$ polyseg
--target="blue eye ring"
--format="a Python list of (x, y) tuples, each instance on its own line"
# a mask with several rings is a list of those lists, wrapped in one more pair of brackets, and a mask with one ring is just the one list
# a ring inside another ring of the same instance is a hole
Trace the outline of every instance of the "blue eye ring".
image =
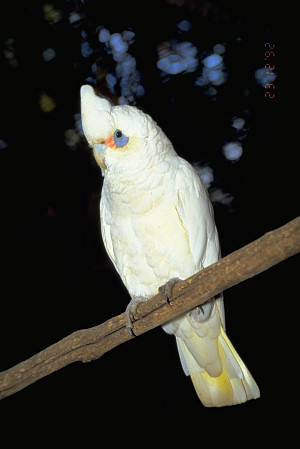
[(128, 137), (124, 135), (120, 129), (116, 129), (113, 135), (113, 138), (116, 146), (119, 147), (123, 147), (128, 143), (129, 139)]

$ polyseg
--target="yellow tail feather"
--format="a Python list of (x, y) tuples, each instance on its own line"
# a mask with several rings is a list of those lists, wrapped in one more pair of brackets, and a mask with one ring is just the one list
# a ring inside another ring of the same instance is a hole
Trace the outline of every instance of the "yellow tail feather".
[(225, 371), (223, 370), (222, 374), (217, 377), (212, 377), (208, 375), (206, 371), (202, 372), (197, 372), (191, 373), (191, 378), (195, 389), (201, 402), (207, 407), (219, 407), (233, 404), (233, 393), (232, 389), (231, 384)]
[(221, 331), (218, 337), (218, 351), (222, 366), (222, 373), (214, 377), (209, 375), (204, 369), (199, 366), (181, 339), (178, 342), (187, 366), (185, 370), (186, 374), (190, 374), (194, 387), (203, 405), (210, 407), (218, 407), (239, 404), (251, 399), (255, 399), (259, 397), (260, 393), (257, 385), (247, 368), (237, 353), (226, 334), (221, 325)]

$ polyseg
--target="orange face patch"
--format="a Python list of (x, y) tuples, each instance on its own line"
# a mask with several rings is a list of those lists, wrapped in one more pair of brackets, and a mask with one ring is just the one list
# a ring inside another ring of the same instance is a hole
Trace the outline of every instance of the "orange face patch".
[(115, 145), (114, 139), (112, 134), (111, 136), (107, 138), (104, 142), (105, 145), (111, 148), (113, 148)]

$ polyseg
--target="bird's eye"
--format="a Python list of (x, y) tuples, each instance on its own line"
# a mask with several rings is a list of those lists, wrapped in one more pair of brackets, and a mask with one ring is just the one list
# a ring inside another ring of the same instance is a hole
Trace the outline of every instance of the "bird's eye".
[(121, 147), (125, 146), (128, 143), (129, 139), (128, 137), (123, 134), (121, 130), (117, 129), (114, 133), (113, 137), (114, 139), (115, 144), (117, 147)]

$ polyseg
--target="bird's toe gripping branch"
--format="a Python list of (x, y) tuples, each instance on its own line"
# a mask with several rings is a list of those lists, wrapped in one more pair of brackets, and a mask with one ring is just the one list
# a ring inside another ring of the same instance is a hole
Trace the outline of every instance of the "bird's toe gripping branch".
[(171, 303), (170, 302), (170, 297), (171, 299), (173, 289), (175, 284), (181, 280), (181, 279), (177, 278), (171, 278), (166, 284), (158, 288), (159, 293), (163, 295), (167, 304)]
[(127, 306), (125, 311), (126, 327), (126, 328), (128, 332), (132, 337), (136, 336), (133, 331), (134, 315), (136, 312), (137, 306), (141, 301), (145, 301), (149, 298), (146, 298), (142, 296), (138, 296), (131, 299), (131, 300)]
[[(131, 299), (125, 310), (126, 328), (130, 336), (134, 337), (136, 336), (133, 331), (134, 316), (136, 312), (137, 306), (141, 301), (145, 301), (149, 299), (142, 296), (138, 296)], [(173, 288), (176, 283), (182, 279), (176, 278), (171, 278), (165, 285), (161, 286), (158, 290), (164, 297), (167, 304), (171, 303), (169, 302), (172, 295)]]

